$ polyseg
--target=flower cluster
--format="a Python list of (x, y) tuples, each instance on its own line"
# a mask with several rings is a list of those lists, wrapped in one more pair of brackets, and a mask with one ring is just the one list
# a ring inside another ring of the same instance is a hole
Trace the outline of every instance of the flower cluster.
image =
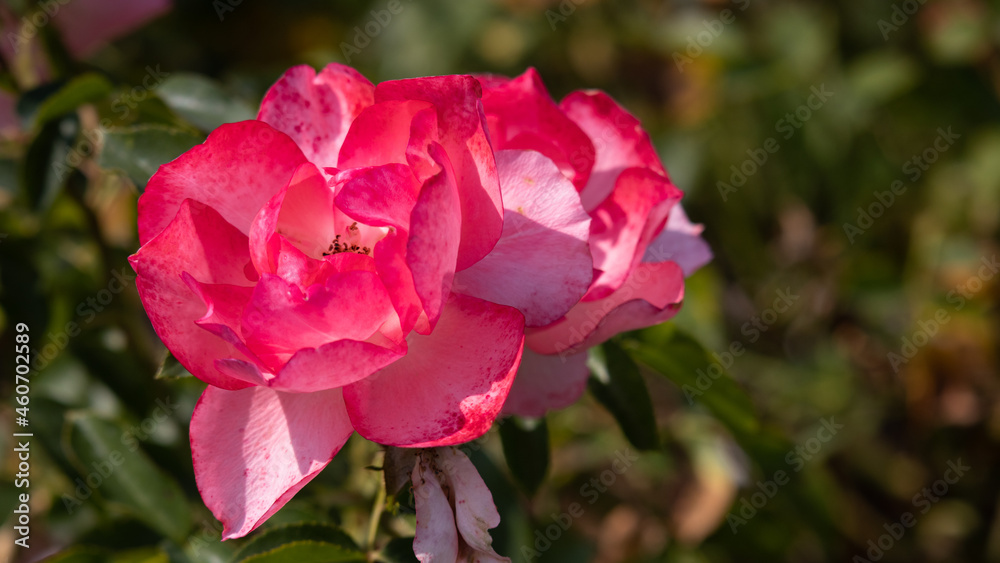
[[(640, 123), (602, 92), (573, 92), (557, 105), (532, 69), (514, 80), (492, 76), (439, 76), (372, 84), (351, 68), (334, 64), (317, 73), (307, 66), (290, 69), (266, 94), (256, 120), (219, 126), (204, 143), (158, 169), (139, 201), (140, 249), (131, 259), (140, 296), (158, 336), (190, 372), (208, 384), (191, 421), (191, 443), (197, 484), (208, 507), (225, 524), (224, 538), (240, 537), (255, 529), (325, 467), (353, 432), (380, 444), (412, 448), (451, 446), (478, 438), (501, 413), (537, 416), (576, 401), (586, 385), (586, 349), (624, 331), (660, 323), (675, 313), (683, 297), (684, 276), (711, 258), (698, 227), (688, 222), (678, 204), (682, 193), (673, 186)], [(452, 484), (425, 485), (436, 459), (451, 459), (453, 468), (467, 465), (447, 449), (422, 455), (412, 473), (436, 504), (455, 506), (457, 494), (481, 498), (481, 481), (469, 490), (465, 471), (443, 471)], [(456, 508), (448, 536), (454, 552), (489, 551), (489, 542), (462, 521), (470, 510)], [(425, 513), (418, 501), (418, 550), (437, 534)]]

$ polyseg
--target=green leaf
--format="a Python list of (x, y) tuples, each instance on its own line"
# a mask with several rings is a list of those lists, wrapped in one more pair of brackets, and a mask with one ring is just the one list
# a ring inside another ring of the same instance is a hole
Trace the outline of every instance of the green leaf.
[(119, 504), (137, 518), (162, 534), (178, 542), (183, 541), (191, 527), (190, 513), (181, 488), (170, 476), (156, 466), (142, 450), (131, 451), (123, 445), (123, 431), (119, 426), (88, 413), (79, 411), (67, 415), (67, 443), (70, 450), (76, 457), (81, 478), (90, 481), (88, 487), (97, 482), (101, 483), (93, 488), (110, 503)]
[[(366, 557), (351, 538), (341, 529), (333, 525), (321, 523), (299, 523), (271, 528), (255, 538), (241, 549), (234, 558), (234, 562), (252, 561), (257, 562), (272, 562), (287, 561), (283, 558), (260, 559), (256, 557), (270, 554), (275, 551), (278, 555), (299, 553), (294, 551), (278, 553), (282, 547), (291, 544), (302, 544), (302, 554), (324, 551), (331, 556), (336, 553), (339, 559), (330, 558), (325, 561), (366, 561)], [(314, 559), (286, 559), (295, 563), (305, 563)], [(316, 559), (317, 562), (325, 559)]]
[(193, 376), (168, 350), (166, 355), (157, 370), (155, 375), (155, 379), (179, 379)]
[(174, 112), (203, 131), (210, 131), (225, 123), (237, 122), (255, 118), (256, 112), (250, 104), (226, 92), (215, 82), (199, 75), (186, 73), (174, 73), (158, 87), (157, 94)]
[(659, 447), (659, 437), (652, 402), (646, 385), (635, 362), (621, 347), (613, 342), (608, 342), (600, 347), (592, 347), (588, 361), (592, 376), (588, 382), (588, 386), (592, 394), (604, 405), (617, 421), (626, 437), (633, 445), (642, 450), (651, 450)]
[(733, 431), (743, 436), (757, 431), (758, 424), (752, 403), (743, 389), (725, 373), (713, 380), (708, 374), (708, 367), (714, 363), (709, 354), (695, 339), (675, 328), (665, 339), (654, 344), (647, 343), (638, 347), (633, 354), (638, 360), (671, 380), (681, 388), (690, 403), (700, 402)]
[(379, 563), (419, 563), (413, 550), (414, 537), (405, 537), (403, 538), (394, 538), (384, 547), (378, 557)]
[(500, 427), (500, 432), (504, 454), (508, 467), (518, 483), (529, 495), (533, 495), (544, 480), (548, 470), (550, 454), (549, 449), (549, 436), (547, 426), (544, 418), (532, 424), (525, 420), (517, 417), (510, 417)]
[(161, 165), (171, 161), (204, 140), (202, 136), (183, 129), (149, 124), (106, 131), (104, 138), (104, 146), (100, 159), (101, 166), (107, 169), (118, 169), (123, 171), (141, 191), (149, 179)]
[(79, 129), (79, 120), (74, 114), (49, 122), (42, 128), (29, 147), (23, 163), (22, 177), (30, 206), (36, 211), (48, 209), (65, 183), (71, 169), (70, 154)]
[(104, 77), (95, 73), (87, 73), (71, 80), (41, 103), (34, 117), (35, 126), (39, 126), (73, 111), (80, 106), (86, 103), (96, 101), (109, 95), (113, 89), (113, 85)]

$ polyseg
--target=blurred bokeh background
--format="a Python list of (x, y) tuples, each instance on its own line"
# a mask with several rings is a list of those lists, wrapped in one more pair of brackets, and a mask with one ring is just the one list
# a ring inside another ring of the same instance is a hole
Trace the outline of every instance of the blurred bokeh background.
[[(519, 561), (677, 562), (1000, 561), (1000, 429), (996, 258), (1000, 209), (1000, 6), (985, 0), (802, 0), (544, 0), (200, 1), (4, 0), (0, 3), (0, 358), (0, 460), (0, 560), (228, 562), (247, 540), (218, 542), (220, 528), (201, 503), (194, 485), (186, 428), (202, 384), (168, 361), (140, 306), (126, 259), (137, 247), (134, 204), (148, 175), (223, 122), (252, 118), (264, 90), (291, 64), (350, 63), (375, 82), (420, 75), (488, 72), (515, 75), (535, 66), (557, 100), (574, 89), (603, 88), (641, 119), (716, 255), (713, 262), (690, 279), (682, 313), (668, 325), (628, 335), (609, 351), (627, 373), (634, 357), (652, 400), (657, 432), (642, 427), (643, 395), (611, 396), (598, 382), (578, 405), (549, 415), (544, 426), (503, 425), (469, 449), (499, 504), (504, 523), (494, 533), (496, 550)], [(381, 479), (378, 449), (355, 436), (330, 466), (264, 527), (306, 521), (336, 524), (365, 546)], [(28, 324), (35, 359), (30, 380), (30, 550), (14, 546), (17, 501), (14, 348), (17, 322)], [(412, 510), (390, 504), (375, 531), (375, 548), (412, 534)], [(523, 483), (538, 472), (548, 431), (548, 477), (533, 495)]]

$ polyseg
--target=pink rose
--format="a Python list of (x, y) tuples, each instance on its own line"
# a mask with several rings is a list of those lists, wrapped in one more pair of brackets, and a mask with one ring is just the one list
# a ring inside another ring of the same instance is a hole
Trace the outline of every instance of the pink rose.
[(683, 297), (684, 277), (711, 260), (711, 251), (700, 237), (701, 227), (691, 224), (678, 203), (682, 194), (671, 182), (649, 138), (638, 121), (602, 91), (575, 91), (556, 105), (533, 68), (516, 78), (480, 77), (484, 90), (483, 100), (491, 139), (499, 155), (511, 150), (528, 150), (543, 154), (578, 191), (583, 207), (591, 219), (588, 240), (593, 259), (593, 276), (581, 301), (564, 315), (550, 320), (543, 326), (529, 324), (520, 370), (503, 412), (540, 417), (548, 409), (565, 407), (579, 398), (585, 388), (588, 375), (585, 351), (618, 333), (658, 324), (674, 316)]
[(188, 370), (208, 384), (191, 421), (191, 443), (197, 484), (206, 504), (225, 526), (223, 538), (241, 537), (257, 527), (325, 467), (354, 431), (373, 441), (394, 446), (429, 447), (457, 444), (482, 436), (502, 409), (520, 360), (526, 326), (544, 327), (567, 314), (593, 284), (593, 228), (571, 180), (542, 153), (513, 146), (493, 154), (478, 81), (468, 75), (389, 81), (375, 86), (348, 66), (330, 65), (318, 74), (308, 67), (293, 67), (266, 93), (257, 120), (221, 126), (201, 145), (158, 169), (139, 201), (140, 249), (131, 259), (140, 296), (158, 336)]

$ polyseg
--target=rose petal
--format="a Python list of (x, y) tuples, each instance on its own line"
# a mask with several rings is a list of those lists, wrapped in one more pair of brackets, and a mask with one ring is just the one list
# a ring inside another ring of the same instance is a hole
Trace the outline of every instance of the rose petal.
[(665, 177), (666, 173), (651, 141), (638, 120), (627, 112), (605, 93), (597, 91), (578, 91), (570, 94), (560, 103), (560, 107), (590, 138), (597, 152), (590, 178), (581, 193), (583, 205), (589, 211), (593, 210), (611, 194), (618, 177), (625, 169), (635, 167), (646, 169)]
[(700, 235), (705, 228), (701, 225), (692, 224), (687, 217), (681, 205), (677, 204), (670, 212), (666, 226), (659, 236), (650, 243), (645, 252), (642, 262), (653, 262), (672, 261), (678, 264), (684, 272), (685, 277), (688, 277), (711, 260), (713, 256), (711, 249), (706, 242)]
[(526, 348), (523, 353), (520, 365), (503, 410), (503, 414), (537, 418), (544, 416), (547, 411), (564, 408), (576, 402), (586, 390), (589, 373), (586, 351), (573, 354), (563, 354), (543, 355)]
[(406, 356), (366, 379), (345, 387), (345, 399), (352, 422), (358, 431), (369, 440), (383, 444), (416, 447), (458, 444), (471, 440), (486, 432), (499, 412), (509, 390), (520, 356), (523, 339), (523, 316), (516, 309), (456, 294), (445, 307), (434, 331), (428, 337), (412, 334), (408, 340), (409, 350)]
[(340, 150), (351, 124), (360, 113), (374, 102), (374, 86), (362, 75), (351, 67), (336, 63), (330, 63), (318, 75), (310, 66), (302, 65), (291, 68), (269, 89), (262, 102), (258, 118), (290, 136), (310, 161), (322, 167), (337, 167)]
[[(363, 110), (351, 126), (340, 151), (340, 168), (345, 169), (378, 166), (394, 163), (407, 164), (407, 152), (413, 131), (414, 122), (418, 115), (435, 116), (435, 110), (430, 102), (418, 100), (396, 100), (380, 102)], [(436, 131), (436, 118), (433, 127)], [(424, 127), (430, 126), (421, 121)]]
[(454, 495), (455, 511), (455, 521), (459, 532), (466, 545), (479, 552), (497, 556), (491, 547), (492, 538), (488, 530), (497, 527), (500, 523), (500, 516), (494, 504), (492, 495), (476, 468), (465, 454), (454, 448), (438, 448), (432, 451), (437, 454), (436, 466), (443, 471)]
[(503, 209), (496, 167), (481, 103), (481, 85), (471, 76), (452, 75), (381, 82), (375, 89), (375, 99), (377, 103), (394, 100), (423, 100), (433, 104), (438, 113), (439, 138), (453, 166), (461, 204), (462, 230), (458, 264), (458, 270), (464, 269), (487, 255), (500, 237), (503, 223)]
[(263, 362), (275, 372), (297, 351), (304, 348), (314, 348), (340, 340), (365, 340), (372, 336), (394, 311), (383, 284), (373, 272), (361, 270), (334, 273), (322, 285), (316, 284), (303, 290), (275, 275), (267, 274), (261, 277), (244, 312), (242, 325), (247, 344)]
[(196, 482), (205, 504), (224, 525), (223, 539), (242, 537), (257, 527), (280, 508), (297, 492), (323, 469), (354, 432), (345, 413), (341, 390), (302, 394), (286, 393), (258, 387), (232, 392), (208, 386), (197, 404), (191, 422), (190, 438)]
[(584, 351), (591, 346), (601, 343), (617, 333), (653, 325), (664, 321), (676, 314), (684, 294), (683, 273), (677, 264), (668, 261), (659, 263), (640, 263), (621, 287), (607, 297), (597, 300), (580, 302), (560, 321), (539, 329), (528, 329), (525, 343), (533, 350), (541, 354), (560, 354), (564, 356)]
[(591, 220), (580, 204), (579, 197), (573, 186), (549, 159), (534, 151), (500, 151), (496, 154), (505, 206), (505, 221), (503, 235), (491, 253), (485, 258), (457, 275), (455, 291), (518, 308), (525, 316), (527, 326), (543, 326), (561, 318), (587, 291), (593, 277), (592, 259), (588, 242)]
[(679, 201), (682, 195), (666, 178), (646, 169), (630, 168), (619, 174), (613, 193), (592, 212), (590, 243), (595, 269), (599, 270), (585, 299), (590, 300), (603, 298), (621, 286), (634, 267), (641, 259), (648, 245), (663, 228), (671, 208)]
[(534, 150), (542, 153), (557, 165), (559, 169), (572, 181), (578, 192), (586, 186), (595, 160), (595, 150), (590, 138), (555, 104), (534, 67), (514, 79), (505, 81), (487, 78), (479, 78), (484, 85), (483, 102), (495, 150), (511, 149)]
[(268, 385), (273, 388), (298, 392), (312, 392), (341, 387), (365, 378), (404, 356), (406, 352), (405, 346), (393, 348), (388, 348), (372, 343), (345, 339), (323, 345), (317, 348), (308, 348), (297, 351)]
[(305, 156), (288, 136), (259, 121), (246, 121), (221, 126), (211, 133), (203, 144), (195, 147), (169, 163), (162, 165), (150, 180), (143, 194), (138, 201), (138, 216), (140, 243), (145, 244), (166, 227), (174, 217), (183, 201), (190, 198), (214, 209), (228, 222), (244, 234), (248, 234), (253, 220), (260, 208), (286, 185), (297, 168), (306, 161)]
[(223, 219), (214, 209), (192, 200), (184, 200), (173, 221), (153, 239), (140, 248), (129, 260), (137, 274), (136, 282), (140, 298), (156, 332), (182, 365), (198, 378), (212, 385), (228, 389), (246, 388), (247, 383), (222, 374), (214, 367), (214, 360), (222, 358), (249, 359), (233, 345), (199, 327), (194, 322), (205, 317), (206, 307), (200, 297), (188, 287), (182, 276), (185, 272), (201, 283), (252, 286), (245, 273), (249, 258), (247, 237)]
[(437, 468), (425, 459), (427, 452), (422, 452), (412, 471), (412, 479), (416, 513), (416, 531), (413, 546), (416, 557), (422, 563), (444, 563), (457, 562), (458, 552), (458, 533), (451, 504), (441, 485), (435, 472)]
[(403, 164), (386, 164), (388, 165), (354, 169), (343, 173), (335, 179), (340, 183), (336, 198), (336, 206), (350, 217), (367, 225), (376, 226), (393, 226), (408, 232), (410, 228), (410, 216), (420, 192), (420, 187), (408, 166)]

